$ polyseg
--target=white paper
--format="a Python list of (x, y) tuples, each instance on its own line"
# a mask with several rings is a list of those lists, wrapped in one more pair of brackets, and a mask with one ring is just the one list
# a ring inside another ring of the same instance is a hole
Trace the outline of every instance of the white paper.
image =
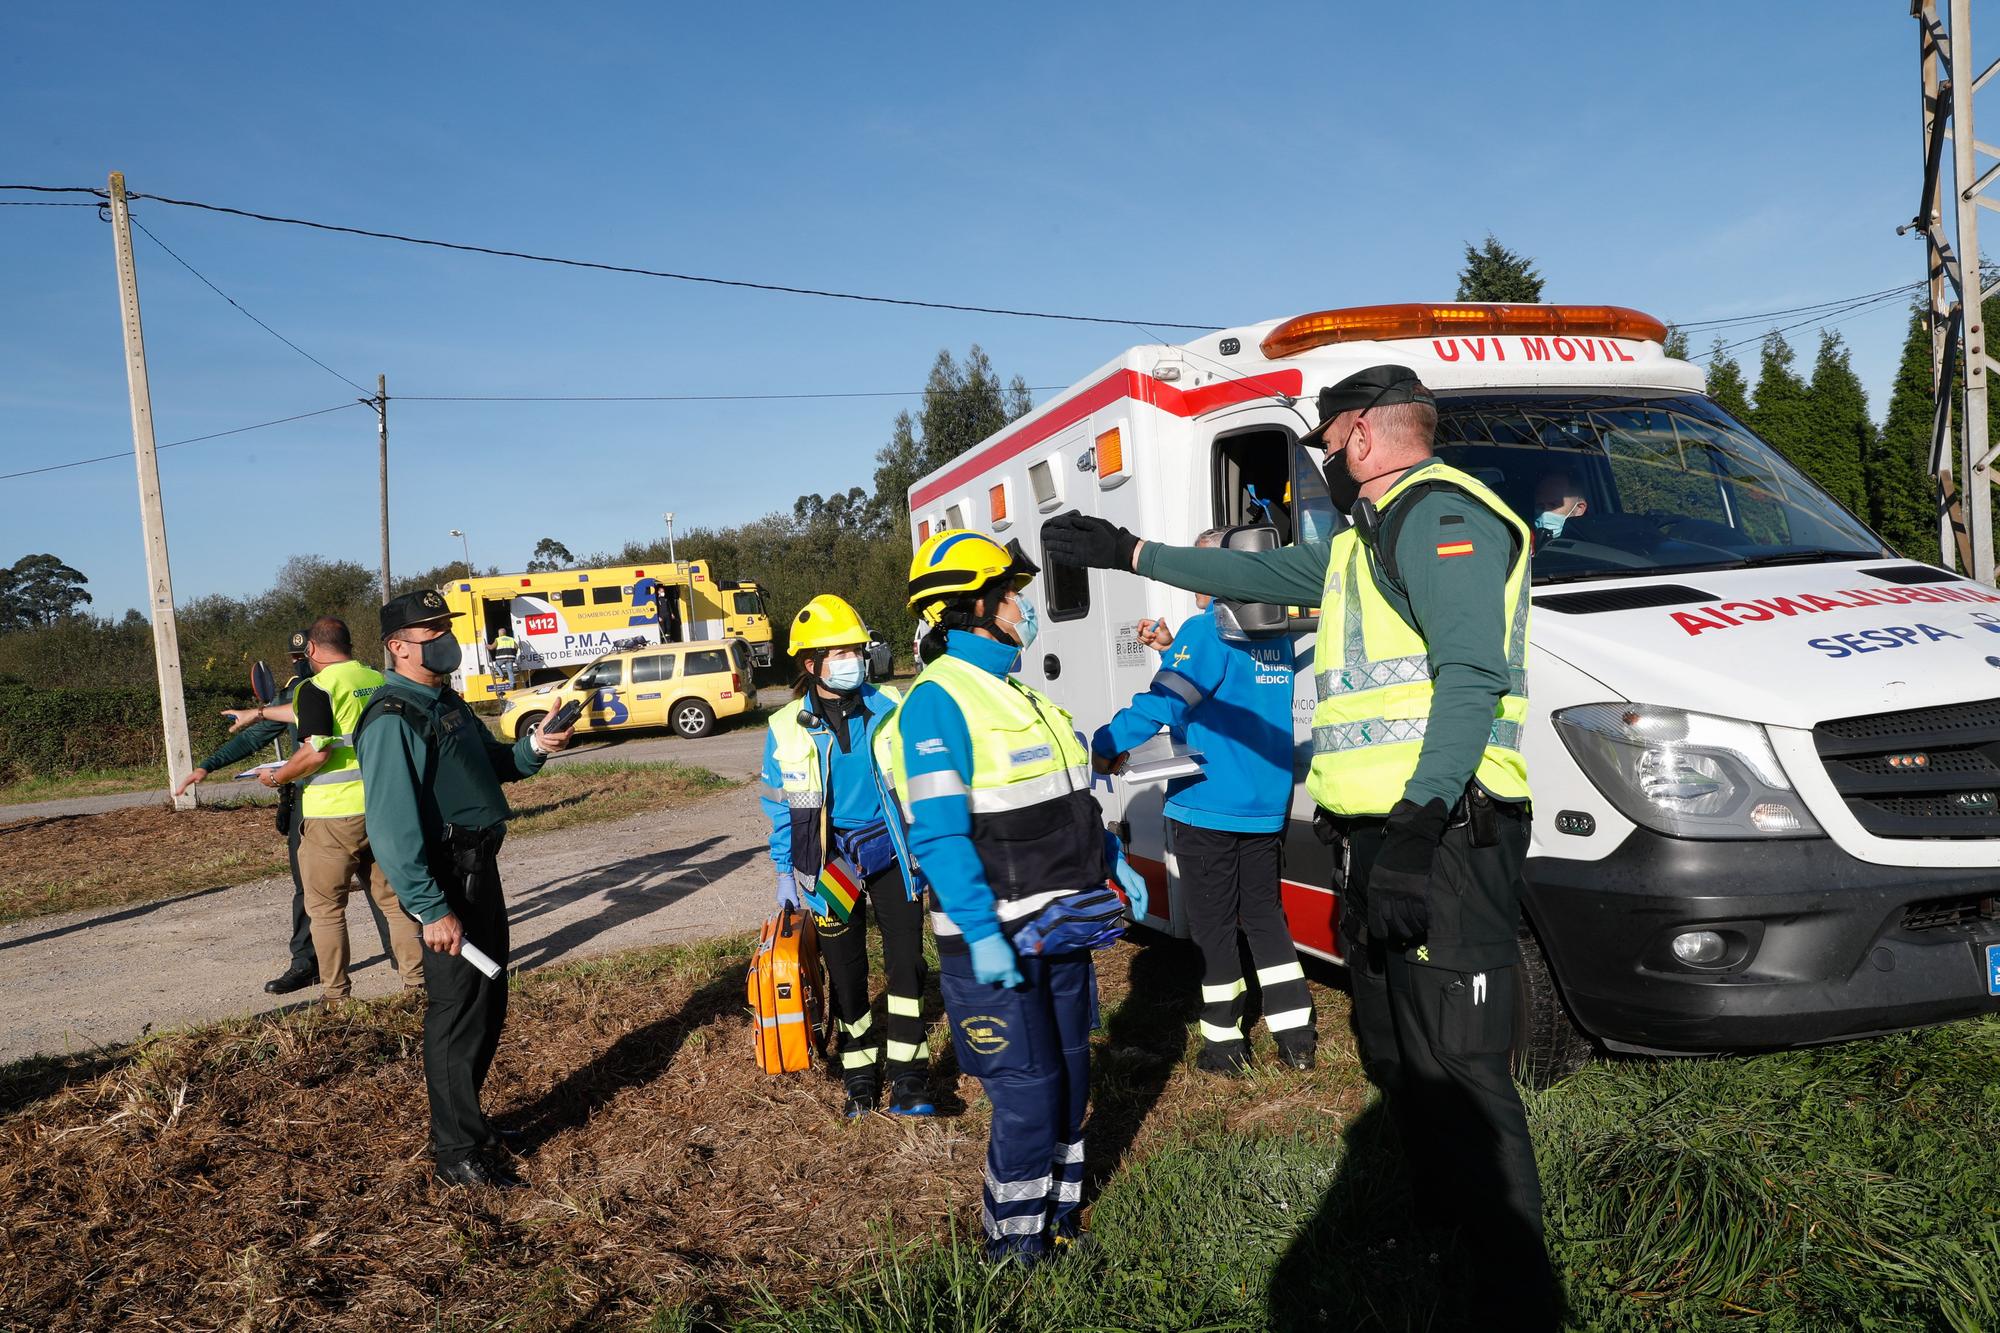
[(1162, 782), (1182, 777), (1195, 776), (1202, 773), (1206, 758), (1200, 753), (1191, 751), (1166, 755), (1158, 758), (1130, 761), (1118, 776), (1135, 785)]
[[(462, 936), (459, 956), (471, 964), (489, 979), (497, 979), (502, 971), (501, 965), (486, 954), (468, 939)], [(421, 924), (421, 919), (412, 912), (410, 916)]]
[(275, 760), (254, 766), (239, 773), (231, 780), (256, 780), (261, 773), (281, 768), (287, 760)]

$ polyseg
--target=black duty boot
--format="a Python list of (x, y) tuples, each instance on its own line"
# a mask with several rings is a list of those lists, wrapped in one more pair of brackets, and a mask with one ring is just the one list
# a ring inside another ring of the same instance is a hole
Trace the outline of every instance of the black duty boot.
[(264, 984), (264, 991), (276, 995), (291, 993), (316, 983), (318, 979), (317, 965), (305, 966), (294, 964), (283, 973)]
[(498, 1172), (477, 1156), (450, 1162), (439, 1162), (434, 1169), (435, 1178), (441, 1184), (454, 1187), (477, 1185), (503, 1189), (519, 1187), (522, 1181), (510, 1171), (504, 1173)]
[(1224, 1042), (1205, 1042), (1196, 1062), (1196, 1068), (1202, 1072), (1227, 1076), (1236, 1076), (1245, 1073), (1250, 1067), (1247, 1051), (1243, 1043), (1239, 1041)]
[(905, 1116), (931, 1116), (935, 1114), (935, 1106), (926, 1078), (920, 1074), (904, 1074), (893, 1081), (888, 1109), (890, 1114)]
[(1279, 1053), (1286, 1064), (1294, 1070), (1311, 1071), (1316, 1065), (1316, 1035), (1308, 1029), (1297, 1032), (1290, 1032), (1279, 1035), (1274, 1039)]
[(846, 1097), (843, 1115), (848, 1118), (857, 1118), (868, 1115), (875, 1110), (880, 1091), (879, 1080), (873, 1070), (852, 1072), (844, 1077), (844, 1084)]

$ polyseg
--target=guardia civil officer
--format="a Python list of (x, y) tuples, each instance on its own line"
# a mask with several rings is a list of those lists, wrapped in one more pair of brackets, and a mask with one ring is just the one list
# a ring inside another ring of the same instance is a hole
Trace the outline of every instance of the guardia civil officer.
[[(499, 784), (538, 773), (548, 754), (567, 746), (572, 732), (527, 732), (512, 746), (497, 742), (447, 683), (461, 661), (461, 648), (449, 630), (450, 612), (439, 592), (424, 590), (399, 596), (382, 607), (379, 627), (394, 670), (371, 698), (356, 727), (369, 842), (405, 910), (422, 922), (423, 966), (428, 998), (424, 1023), (424, 1063), (430, 1110), (430, 1143), (437, 1179), (448, 1184), (518, 1184), (500, 1155), (501, 1137), (480, 1108), (480, 1094), (504, 1025), (507, 989), (508, 923), (495, 859), (510, 812)], [(501, 967), (490, 979), (460, 952), (470, 943)]]
[[(880, 1094), (885, 1041), (871, 1013), (866, 928), (871, 915), (882, 937), (886, 985), (886, 1065), (892, 1114), (926, 1116), (935, 1113), (928, 1078), (929, 1047), (920, 1008), (925, 982), (922, 885), (912, 871), (900, 820), (887, 817), (893, 798), (873, 759), (873, 737), (902, 696), (894, 687), (867, 684), (864, 656), (870, 635), (855, 610), (837, 595), (817, 595), (792, 619), (788, 649), (800, 668), (798, 697), (771, 716), (762, 773), (762, 805), (772, 827), (769, 842), (780, 904), (796, 906), (802, 901), (815, 913), (820, 954), (826, 962), (849, 1118), (872, 1112)], [(859, 891), (850, 902), (842, 899), (850, 887)]]
[(1353, 503), (1353, 523), (1330, 540), (1255, 553), (1165, 547), (1076, 512), (1051, 518), (1042, 535), (1047, 558), (1124, 570), (1231, 599), (1320, 607), (1309, 789), (1345, 845), (1342, 945), (1350, 964), (1355, 1029), (1366, 1071), (1383, 1089), (1406, 1150), (1421, 1217), (1460, 1234), (1469, 1279), (1523, 1327), (1553, 1327), (1556, 1298), (1541, 1234), (1541, 1194), (1527, 1123), (1509, 1071), (1521, 875), (1529, 837), (1528, 780), (1519, 741), (1526, 703), (1530, 531), (1505, 502), (1477, 479), (1434, 458), (1436, 400), (1409, 368), (1382, 364), (1355, 373), (1319, 393), (1319, 424), (1305, 439), (1327, 448), (1329, 489)]
[(349, 998), (347, 906), (351, 883), (358, 879), (380, 915), (386, 915), (392, 957), (405, 990), (422, 990), (422, 943), (415, 922), (399, 909), (396, 895), (371, 849), (365, 827), (365, 795), (352, 737), (368, 701), (384, 682), (383, 673), (353, 659), (350, 628), (336, 616), (318, 618), (308, 631), (307, 651), (313, 674), (296, 688), (292, 710), (300, 743), (280, 769), (259, 774), (266, 787), (297, 781), (303, 785), (298, 809), (303, 821), (298, 858), (325, 1000), (335, 1002)]
[[(277, 830), (287, 837), (289, 866), (294, 887), (291, 910), (290, 962), (284, 971), (264, 984), (267, 994), (289, 994), (313, 983), (319, 973), (297, 855), (302, 822), (298, 814), (298, 783), (286, 783), (279, 788), (276, 812)], [(252, 708), (224, 711), (232, 720), (232, 736), (199, 763), (174, 791), (176, 797), (215, 771), (241, 762), (282, 737), (288, 741), (287, 752), (297, 744), (297, 729), (290, 717), (269, 716), (278, 709), (260, 704)], [(306, 653), (307, 632), (301, 629), (292, 633), (288, 645), (291, 674), (279, 691), (275, 704), (290, 706), (299, 683), (312, 671)], [(388, 952), (386, 924), (378, 923)]]
[[(1167, 727), (1206, 759), (1200, 775), (1172, 780), (1166, 791), (1167, 838), (1185, 890), (1189, 928), (1203, 958), (1198, 1068), (1211, 1073), (1237, 1074), (1250, 1064), (1244, 1021), (1246, 986), (1239, 942), (1248, 943), (1265, 1022), (1284, 1061), (1302, 1071), (1314, 1065), (1316, 1041), (1312, 1003), (1280, 898), (1282, 840), (1293, 788), (1293, 686), (1291, 642), (1284, 634), (1253, 640), (1226, 635), (1207, 594), (1197, 596), (1198, 611), (1175, 634), (1150, 685), (1092, 737), (1093, 765), (1100, 774), (1122, 769), (1127, 752)], [(1199, 548), (1218, 546), (1223, 530), (1211, 528), (1196, 539)]]
[(924, 643), (929, 664), (879, 735), (876, 751), (911, 819), (910, 848), (930, 882), (943, 997), (960, 1067), (979, 1079), (993, 1107), (981, 1213), (988, 1259), (1036, 1261), (1079, 1234), (1091, 1030), (1095, 1022), (1096, 988), (1091, 951), (1122, 931), (1122, 905), (1105, 883), (1115, 872), (1138, 918), (1146, 913), (1146, 885), (1126, 862), (1092, 795), (1089, 759), (1068, 712), (1010, 675), (1039, 628), (1036, 609), (1023, 590), (1039, 570), (1014, 544), (1005, 549), (979, 532), (946, 529), (923, 542), (912, 559), (908, 601), (931, 628)]

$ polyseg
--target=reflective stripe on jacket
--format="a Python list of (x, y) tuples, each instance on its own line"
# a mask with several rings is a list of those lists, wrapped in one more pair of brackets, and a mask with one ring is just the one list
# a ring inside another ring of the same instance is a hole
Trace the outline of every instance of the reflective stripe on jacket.
[[(1317, 704), (1312, 717), (1312, 760), (1307, 789), (1320, 806), (1341, 815), (1384, 815), (1397, 804), (1415, 773), (1432, 708), (1434, 679), (1424, 640), (1383, 595), (1378, 579), (1378, 560), (1357, 528), (1349, 527), (1333, 537), (1322, 597), (1315, 655)], [(1506, 652), (1509, 686), (1498, 707), (1474, 777), (1489, 793), (1504, 800), (1525, 801), (1530, 793), (1520, 742), (1527, 711), (1526, 660), (1530, 607), (1528, 589), (1532, 534), (1511, 508), (1482, 482), (1462, 471), (1437, 462), (1395, 483), (1377, 504), (1385, 519), (1398, 498), (1418, 486), (1444, 484), (1464, 493), (1502, 519), (1516, 540), (1506, 580)]]
[(316, 688), (325, 693), (330, 703), (337, 735), (312, 739), (328, 760), (305, 780), (301, 812), (305, 818), (330, 818), (360, 816), (365, 810), (360, 766), (353, 745), (353, 736), (363, 710), (384, 679), (381, 672), (350, 659), (323, 667), (301, 684), (300, 689)]

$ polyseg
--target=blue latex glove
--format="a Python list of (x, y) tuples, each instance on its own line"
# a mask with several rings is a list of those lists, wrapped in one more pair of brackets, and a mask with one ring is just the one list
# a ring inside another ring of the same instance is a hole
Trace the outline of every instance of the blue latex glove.
[(793, 874), (788, 871), (779, 871), (776, 876), (777, 898), (780, 907), (797, 907), (801, 905)]
[(1149, 891), (1147, 882), (1142, 874), (1127, 859), (1121, 846), (1116, 853), (1113, 870), (1115, 880), (1127, 895), (1130, 914), (1135, 923), (1147, 917), (1149, 905)]
[(996, 934), (970, 942), (970, 952), (974, 976), (981, 984), (996, 985), (1011, 988), (1024, 984), (1012, 947), (1004, 936)]

